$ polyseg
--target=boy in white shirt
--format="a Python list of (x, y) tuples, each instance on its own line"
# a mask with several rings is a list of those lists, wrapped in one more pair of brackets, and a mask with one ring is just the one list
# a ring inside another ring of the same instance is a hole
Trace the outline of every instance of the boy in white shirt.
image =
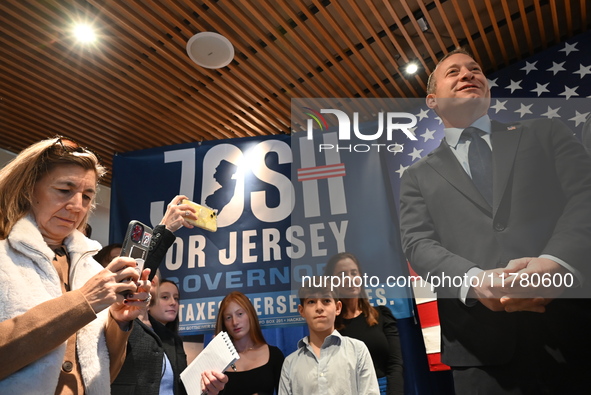
[[(279, 395), (303, 394), (332, 395), (360, 395), (379, 395), (379, 388), (372, 361), (366, 345), (361, 341), (340, 335), (335, 329), (335, 318), (341, 311), (341, 303), (336, 297), (336, 293), (327, 288), (308, 286), (302, 286), (299, 291), (300, 302), (298, 309), (301, 316), (305, 318), (309, 329), (310, 335), (298, 341), (298, 349), (287, 357), (283, 364), (279, 389)], [(316, 283), (312, 281), (308, 285)]]

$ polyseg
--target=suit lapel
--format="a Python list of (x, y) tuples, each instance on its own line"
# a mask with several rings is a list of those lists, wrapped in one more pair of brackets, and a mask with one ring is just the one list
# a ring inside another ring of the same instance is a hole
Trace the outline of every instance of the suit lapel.
[(427, 163), (438, 173), (445, 179), (455, 188), (463, 194), (470, 200), (484, 211), (492, 215), (491, 207), (477, 189), (468, 175), (462, 167), (444, 139), (438, 148), (431, 153), (427, 159)]
[(502, 203), (502, 199), (509, 184), (520, 139), (522, 130), (522, 126), (518, 124), (512, 124), (508, 125), (493, 121), (491, 140), (493, 156), (493, 213), (496, 213)]

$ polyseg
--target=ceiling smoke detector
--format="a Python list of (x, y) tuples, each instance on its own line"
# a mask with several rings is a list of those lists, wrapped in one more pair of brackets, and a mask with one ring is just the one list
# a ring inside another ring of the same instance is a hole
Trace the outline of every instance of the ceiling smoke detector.
[(200, 32), (191, 37), (187, 43), (187, 52), (191, 60), (201, 67), (212, 69), (222, 68), (228, 65), (232, 60), (234, 56), (234, 48), (229, 40), (220, 34), (212, 32)]

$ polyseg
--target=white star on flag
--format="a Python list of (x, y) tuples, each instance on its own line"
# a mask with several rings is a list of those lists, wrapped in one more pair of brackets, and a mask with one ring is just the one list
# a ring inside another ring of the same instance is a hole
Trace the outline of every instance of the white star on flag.
[(426, 142), (428, 140), (434, 139), (434, 132), (435, 134), (436, 130), (430, 130), (427, 128), (424, 134), (423, 134), (420, 136), (424, 138), (424, 142)]
[(550, 68), (546, 70), (548, 71), (552, 71), (554, 76), (555, 75), (561, 71), (565, 71), (566, 69), (562, 66), (566, 63), (564, 62), (563, 62), (559, 64), (555, 62), (552, 62), (553, 64), (554, 65)]
[(540, 115), (545, 116), (548, 118), (560, 117), (561, 116), (557, 113), (560, 109), (560, 107), (553, 109), (549, 106), (548, 107), (548, 111)]
[(520, 103), (520, 109), (515, 111), (516, 113), (520, 113), (520, 118), (521, 118), (526, 114), (532, 114), (531, 110), (529, 109), (531, 108), (533, 104), (528, 105), (526, 106), (522, 103)]
[(571, 53), (569, 52), (578, 51), (579, 51), (576, 47), (577, 42), (573, 44), (565, 43), (565, 47), (564, 48), (559, 50), (559, 52), (565, 52), (567, 56)]
[(549, 83), (542, 85), (536, 82), (537, 87), (534, 89), (530, 91), (532, 92), (536, 92), (539, 98), (540, 94), (546, 92), (551, 92), (547, 89), (547, 85), (548, 87)]
[(580, 78), (582, 79), (585, 75), (590, 74), (591, 74), (591, 66), (583, 66), (581, 63), (580, 66), (579, 70), (574, 72), (573, 74), (580, 74)]
[(517, 81), (515, 81), (511, 80), (511, 84), (504, 89), (511, 89), (511, 93), (518, 89), (522, 89), (520, 85), (522, 81), (523, 80)]
[(578, 87), (572, 88), (570, 88), (565, 85), (565, 91), (559, 94), (561, 96), (566, 96), (567, 101), (570, 97), (575, 96), (580, 96), (578, 95), (580, 94), (576, 93), (576, 89), (578, 89)]
[(425, 118), (428, 118), (428, 115), (429, 109), (421, 109), (419, 113), (420, 114), (414, 114), (419, 118), (418, 121), (420, 121)]
[(495, 114), (502, 110), (507, 110), (507, 108), (505, 106), (508, 100), (506, 100), (502, 102), (497, 99), (496, 100), (496, 104), (490, 107), (495, 109)]
[(423, 149), (418, 150), (415, 146), (413, 149), (413, 152), (408, 154), (412, 159), (413, 161), (421, 158), (421, 156), (420, 154), (422, 153)]
[(538, 70), (535, 66), (537, 63), (537, 61), (530, 63), (526, 61), (526, 66), (520, 69), (526, 71), (526, 75), (529, 74), (530, 71), (534, 71)]
[(493, 89), (491, 88), (496, 87), (499, 85), (496, 82), (498, 78), (493, 79), (495, 80), (488, 79), (489, 89)]
[(569, 119), (569, 121), (574, 121), (575, 123), (575, 127), (578, 127), (580, 123), (585, 123), (587, 116), (591, 113), (589, 112), (583, 113), (579, 113), (579, 112), (575, 110), (576, 116), (572, 118)]
[(400, 168), (398, 170), (394, 171), (399, 174), (399, 178), (401, 178), (405, 170), (408, 169), (409, 166), (404, 166), (401, 164), (400, 163)]

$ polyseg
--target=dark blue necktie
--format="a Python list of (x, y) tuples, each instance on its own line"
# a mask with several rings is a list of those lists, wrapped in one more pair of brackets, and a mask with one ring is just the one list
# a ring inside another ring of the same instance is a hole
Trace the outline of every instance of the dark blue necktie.
[(468, 151), (468, 160), (472, 179), (475, 185), (487, 202), (492, 208), (492, 187), (493, 183), (492, 170), (492, 152), (490, 147), (480, 134), (484, 131), (473, 127), (469, 127), (464, 130), (463, 134), (470, 139), (470, 143)]

